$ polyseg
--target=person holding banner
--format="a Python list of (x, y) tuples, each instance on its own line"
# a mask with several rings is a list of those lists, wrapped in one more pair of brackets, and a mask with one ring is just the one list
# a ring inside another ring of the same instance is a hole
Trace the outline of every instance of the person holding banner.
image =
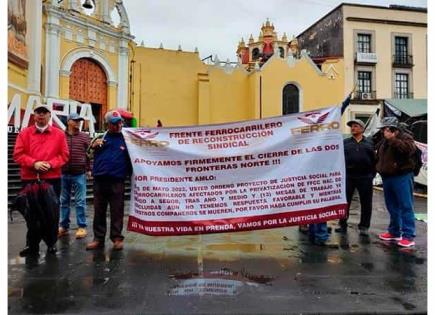
[[(319, 222), (321, 223), (309, 224), (308, 229), (309, 239), (313, 244), (321, 246), (325, 246), (329, 238), (329, 233), (330, 229), (327, 225), (327, 222)], [(356, 85), (346, 98), (341, 105), (341, 113), (342, 115), (350, 104), (351, 99), (352, 95), (356, 88)], [(304, 226), (300, 226), (299, 229), (302, 232), (304, 232), (305, 228)]]
[(108, 125), (107, 130), (102, 136), (97, 137), (92, 141), (87, 154), (94, 156), (93, 174), (94, 180), (94, 219), (93, 224), (94, 240), (86, 245), (86, 250), (93, 250), (104, 247), (106, 232), (106, 218), (107, 206), (110, 205), (110, 239), (113, 241), (113, 250), (122, 250), (124, 236), (122, 235), (124, 211), (124, 182), (126, 177), (131, 174), (132, 167), (124, 138), (121, 132), (123, 123), (121, 115), (118, 111), (110, 111), (105, 114), (105, 121)]
[(377, 158), (376, 169), (382, 177), (385, 203), (390, 216), (390, 223), (387, 232), (379, 234), (379, 238), (386, 241), (397, 241), (397, 245), (403, 247), (411, 247), (415, 245), (414, 239), (415, 235), (415, 221), (413, 199), (413, 175), (414, 163), (412, 156), (416, 150), (415, 144), (411, 135), (401, 130), (397, 117), (385, 117), (382, 121), (380, 127), (383, 137), (377, 146), (376, 157)]
[(376, 172), (375, 167), (375, 155), (373, 142), (370, 138), (366, 138), (363, 134), (366, 125), (359, 119), (355, 119), (347, 122), (347, 126), (351, 127), (351, 132), (352, 136), (344, 140), (344, 149), (346, 165), (346, 195), (348, 203), (347, 212), (347, 217), (339, 221), (340, 227), (334, 230), (339, 233), (347, 233), (347, 222), (349, 215), (349, 209), (355, 189), (358, 190), (360, 199), (361, 211), (360, 223), (358, 225), (360, 235), (367, 236), (370, 225), (372, 210), (373, 184), (372, 183)]

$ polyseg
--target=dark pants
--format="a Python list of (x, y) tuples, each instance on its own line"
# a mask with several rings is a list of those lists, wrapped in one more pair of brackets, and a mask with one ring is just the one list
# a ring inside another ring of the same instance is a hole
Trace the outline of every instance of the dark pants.
[[(42, 234), (39, 227), (39, 224), (35, 222), (26, 222), (27, 227), (26, 242), (26, 246), (30, 247), (33, 251), (39, 251), (39, 244), (42, 238)], [(50, 228), (50, 231), (45, 231), (46, 237), (45, 241), (48, 247), (54, 246), (57, 241), (57, 237), (59, 217), (59, 207), (56, 208), (55, 215), (55, 219), (56, 225)], [(58, 199), (60, 198), (61, 184), (60, 178), (56, 179), (44, 179), (44, 181), (50, 183), (53, 187)], [(37, 180), (22, 180), (22, 187), (24, 188), (27, 184), (35, 182)]]
[(369, 228), (371, 219), (372, 209), (373, 187), (373, 177), (348, 178), (346, 180), (346, 195), (348, 203), (347, 206), (347, 215), (345, 219), (341, 219), (339, 223), (343, 227), (347, 227), (347, 222), (349, 215), (350, 206), (355, 189), (357, 189), (359, 194), (360, 199), (361, 211), (360, 222), (358, 225), (359, 228)]
[(93, 223), (94, 239), (104, 243), (107, 228), (106, 219), (107, 206), (110, 205), (110, 238), (112, 241), (119, 240), (123, 240), (124, 238), (122, 234), (124, 210), (124, 180), (109, 178), (94, 178), (94, 219)]

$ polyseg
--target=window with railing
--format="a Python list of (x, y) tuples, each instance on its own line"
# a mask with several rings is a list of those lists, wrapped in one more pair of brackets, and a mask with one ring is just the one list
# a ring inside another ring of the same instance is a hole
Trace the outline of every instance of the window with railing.
[(358, 71), (358, 88), (359, 92), (370, 93), (372, 90), (372, 73), (369, 71)]
[(402, 65), (409, 64), (410, 62), (410, 58), (408, 50), (408, 37), (396, 36), (395, 39), (395, 48), (394, 63), (397, 64)]
[(395, 76), (395, 97), (398, 98), (410, 98), (409, 87), (409, 75), (406, 73), (396, 73)]
[(357, 37), (357, 52), (368, 53), (372, 52), (371, 45), (371, 35), (369, 34), (358, 34)]

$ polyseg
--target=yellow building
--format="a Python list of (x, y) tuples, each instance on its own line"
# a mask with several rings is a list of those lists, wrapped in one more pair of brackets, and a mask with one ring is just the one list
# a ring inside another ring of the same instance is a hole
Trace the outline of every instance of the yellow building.
[(94, 1), (64, 0), (9, 0), (8, 13), (9, 22), (8, 35), (8, 119), (14, 133), (32, 121), (31, 111), (35, 102), (43, 102), (53, 107), (53, 122), (63, 127), (67, 115), (71, 112), (78, 112), (88, 120), (84, 127), (92, 133), (103, 127), (102, 118), (107, 109), (120, 108), (131, 111), (137, 119), (140, 126), (155, 126), (158, 119), (166, 126), (209, 124), (254, 119), (310, 110), (339, 103), (345, 98), (344, 77), (345, 65), (343, 59), (330, 59), (319, 68), (304, 51), (299, 51), (297, 40), (288, 41), (285, 33), (279, 37), (270, 21), (262, 25), (259, 38), (254, 40), (252, 34), (246, 47), (242, 41), (235, 49), (239, 55), (239, 62), (220, 61), (216, 58), (213, 63), (201, 62), (198, 52), (188, 52), (138, 46), (130, 33), (128, 15), (120, 0)]
[[(243, 39), (237, 50), (239, 57), (239, 63), (222, 62), (215, 58), (211, 65), (201, 61), (197, 52), (185, 52), (181, 50), (168, 50), (161, 48), (147, 48), (139, 45), (134, 48), (132, 76), (133, 80), (131, 109), (139, 120), (140, 125), (154, 126), (159, 119), (166, 126), (209, 124), (254, 119), (310, 110), (340, 103), (344, 98), (344, 65), (342, 60), (330, 60), (319, 69), (305, 51), (300, 52), (282, 39), (278, 40), (274, 27), (268, 20), (262, 27), (259, 39), (256, 41), (251, 37), (248, 47), (244, 46)], [(269, 30), (273, 35), (266, 47), (263, 42), (268, 39)], [(268, 47), (267, 55), (262, 48)], [(289, 53), (289, 47), (295, 51)], [(244, 51), (247, 55), (243, 56)]]
[[(18, 128), (27, 125), (34, 102), (48, 103), (55, 111), (53, 116), (54, 122), (62, 126), (62, 119), (72, 111), (77, 111), (89, 119), (89, 126), (93, 120), (99, 130), (102, 126), (102, 116), (108, 109), (118, 107), (127, 108), (129, 96), (129, 55), (132, 51), (129, 47), (133, 38), (130, 33), (128, 17), (121, 1), (112, 0), (98, 1), (88, 10), (83, 7), (80, 0), (8, 0), (8, 79), (9, 121)], [(112, 17), (117, 17), (119, 23), (114, 23)]]
[(388, 7), (353, 4), (341, 4), (308, 28), (297, 37), (302, 48), (308, 50), (314, 61), (319, 65), (331, 59), (344, 61), (344, 91), (348, 92), (357, 87), (351, 105), (344, 115), (346, 119), (359, 118), (365, 120), (372, 114), (384, 99), (427, 99), (427, 9), (405, 6), (392, 5)]

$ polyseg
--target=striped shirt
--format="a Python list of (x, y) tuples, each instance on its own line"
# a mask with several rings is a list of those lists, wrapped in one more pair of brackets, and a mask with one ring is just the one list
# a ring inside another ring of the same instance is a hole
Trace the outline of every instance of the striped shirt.
[(86, 151), (90, 143), (90, 139), (89, 135), (83, 132), (78, 132), (72, 135), (65, 131), (65, 136), (67, 141), (67, 145), (69, 149), (70, 155), (68, 162), (62, 167), (62, 174), (77, 175), (85, 173), (86, 171), (90, 171), (90, 161), (87, 156)]

